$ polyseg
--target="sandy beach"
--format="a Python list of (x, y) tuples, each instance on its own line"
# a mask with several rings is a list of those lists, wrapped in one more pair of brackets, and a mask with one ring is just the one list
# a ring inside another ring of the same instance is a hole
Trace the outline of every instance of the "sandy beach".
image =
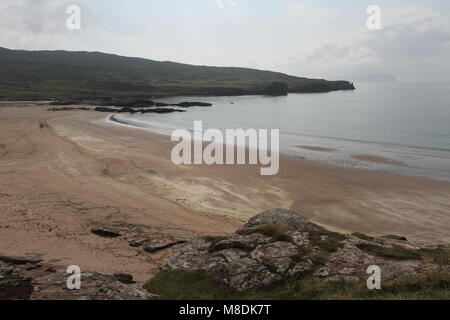
[[(129, 244), (135, 240), (150, 239), (161, 244), (187, 240), (196, 235), (224, 235), (240, 227), (244, 221), (262, 211), (277, 207), (291, 209), (310, 218), (317, 223), (338, 231), (359, 232), (375, 235), (398, 234), (416, 242), (427, 244), (448, 244), (450, 240), (450, 183), (421, 178), (333, 167), (307, 160), (284, 156), (280, 160), (280, 173), (275, 176), (260, 177), (259, 166), (176, 166), (169, 160), (173, 145), (170, 137), (105, 121), (107, 114), (84, 111), (47, 112), (45, 106), (25, 107), (11, 107), (1, 106), (0, 111), (0, 255), (38, 258), (57, 266), (62, 270), (73, 264), (78, 265), (84, 270), (108, 273), (123, 272), (131, 274), (138, 280), (147, 280), (178, 246), (152, 254)], [(121, 235), (115, 238), (103, 238), (91, 233), (92, 229), (114, 230)], [(372, 161), (382, 161), (374, 155)]]

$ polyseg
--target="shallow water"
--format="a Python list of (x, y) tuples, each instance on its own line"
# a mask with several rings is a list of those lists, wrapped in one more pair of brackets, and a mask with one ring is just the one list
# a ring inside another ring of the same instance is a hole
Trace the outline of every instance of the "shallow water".
[[(157, 132), (170, 134), (175, 129), (183, 128), (193, 130), (194, 121), (203, 120), (203, 128), (232, 129), (237, 128), (280, 129), (280, 140), (282, 152), (296, 156), (319, 160), (339, 166), (392, 172), (404, 174), (430, 177), (437, 179), (450, 180), (450, 83), (375, 83), (373, 84), (356, 84), (358, 90), (316, 94), (291, 94), (286, 97), (271, 97), (255, 96), (233, 97), (179, 97), (162, 100), (166, 102), (195, 101), (204, 101), (214, 103), (212, 108), (197, 107), (188, 109), (186, 113), (133, 115), (121, 114), (117, 116), (120, 120), (146, 127)], [(358, 154), (372, 154), (405, 163), (406, 167), (356, 160), (350, 156)], [(295, 146), (317, 146), (336, 149), (336, 152), (323, 152), (300, 149)]]

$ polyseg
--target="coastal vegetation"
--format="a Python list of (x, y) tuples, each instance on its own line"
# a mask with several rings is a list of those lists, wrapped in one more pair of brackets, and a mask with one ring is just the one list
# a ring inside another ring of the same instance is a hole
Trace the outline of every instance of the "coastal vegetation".
[(279, 283), (275, 287), (246, 292), (239, 292), (232, 289), (210, 276), (207, 272), (199, 270), (190, 271), (178, 270), (158, 274), (144, 285), (150, 293), (158, 294), (160, 299), (167, 300), (417, 300), (450, 300), (450, 273), (446, 272), (433, 273), (422, 277), (403, 278), (384, 282), (381, 290), (368, 290), (365, 283), (341, 280), (335, 281), (319, 281), (310, 275), (306, 275)]
[(421, 255), (415, 251), (398, 246), (384, 247), (379, 245), (369, 244), (358, 244), (357, 247), (361, 250), (382, 257), (401, 260), (421, 259)]

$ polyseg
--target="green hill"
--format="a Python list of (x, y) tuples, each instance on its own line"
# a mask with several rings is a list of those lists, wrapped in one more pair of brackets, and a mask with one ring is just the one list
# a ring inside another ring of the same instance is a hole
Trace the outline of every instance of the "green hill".
[(136, 96), (183, 95), (236, 95), (269, 93), (274, 88), (280, 91), (280, 83), (286, 84), (289, 92), (323, 92), (354, 89), (353, 85), (346, 81), (331, 81), (302, 78), (274, 72), (243, 68), (199, 66), (170, 62), (162, 62), (139, 58), (133, 58), (96, 52), (38, 51), (11, 50), (0, 47), (0, 99), (33, 99), (91, 98), (98, 97)]

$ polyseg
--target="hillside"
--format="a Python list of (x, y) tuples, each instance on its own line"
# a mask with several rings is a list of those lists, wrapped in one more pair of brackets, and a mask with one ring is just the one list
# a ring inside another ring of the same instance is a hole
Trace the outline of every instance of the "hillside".
[(105, 97), (120, 96), (196, 95), (237, 95), (270, 93), (272, 89), (280, 90), (280, 83), (287, 85), (287, 91), (292, 93), (323, 92), (354, 89), (353, 85), (346, 81), (330, 81), (297, 77), (274, 72), (243, 68), (199, 66), (170, 62), (161, 62), (147, 59), (126, 57), (96, 52), (36, 51), (12, 50), (0, 48), (0, 99), (20, 100)]

